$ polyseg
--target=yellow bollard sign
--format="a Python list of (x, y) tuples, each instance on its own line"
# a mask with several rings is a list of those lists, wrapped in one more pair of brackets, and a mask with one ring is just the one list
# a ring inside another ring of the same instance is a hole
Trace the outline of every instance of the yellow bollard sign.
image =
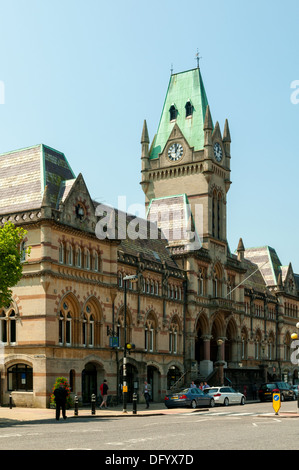
[(273, 408), (274, 410), (276, 415), (278, 415), (278, 412), (281, 406), (280, 394), (279, 390), (273, 390), (272, 402)]

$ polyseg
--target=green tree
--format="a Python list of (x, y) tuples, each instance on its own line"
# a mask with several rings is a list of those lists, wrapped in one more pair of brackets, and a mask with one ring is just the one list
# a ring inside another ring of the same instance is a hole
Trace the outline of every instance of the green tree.
[(11, 297), (12, 293), (11, 288), (15, 286), (22, 277), (23, 263), (22, 261), (25, 253), (30, 254), (30, 247), (25, 250), (22, 249), (22, 243), (27, 232), (21, 227), (17, 227), (10, 222), (6, 222), (3, 227), (0, 227), (0, 307), (6, 306), (11, 303)]

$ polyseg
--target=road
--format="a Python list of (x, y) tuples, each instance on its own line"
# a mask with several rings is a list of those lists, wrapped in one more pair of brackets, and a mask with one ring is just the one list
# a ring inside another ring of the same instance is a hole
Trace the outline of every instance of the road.
[[(146, 450), (155, 452), (170, 451), (177, 453), (181, 450), (298, 450), (299, 418), (285, 418), (275, 415), (271, 403), (258, 403), (242, 406), (216, 407), (207, 411), (190, 412), (187, 408), (184, 414), (107, 418), (87, 418), (77, 419), (71, 418), (57, 422), (55, 420), (33, 423), (26, 422), (0, 427), (0, 450), (84, 450), (131, 451), (133, 456), (136, 451)], [(283, 403), (284, 411), (297, 411), (297, 402)]]

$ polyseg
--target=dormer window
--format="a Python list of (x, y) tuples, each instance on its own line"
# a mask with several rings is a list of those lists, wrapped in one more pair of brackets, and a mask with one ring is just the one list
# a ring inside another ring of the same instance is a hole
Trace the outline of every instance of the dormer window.
[(83, 218), (84, 220), (85, 214), (84, 206), (79, 202), (75, 208), (76, 215), (77, 219), (81, 220), (82, 222)]
[(177, 116), (177, 110), (174, 104), (172, 104), (169, 110), (170, 114), (170, 121), (176, 120)]
[(186, 118), (191, 117), (192, 117), (193, 112), (193, 108), (192, 104), (190, 100), (189, 99), (186, 103), (185, 107), (186, 113)]

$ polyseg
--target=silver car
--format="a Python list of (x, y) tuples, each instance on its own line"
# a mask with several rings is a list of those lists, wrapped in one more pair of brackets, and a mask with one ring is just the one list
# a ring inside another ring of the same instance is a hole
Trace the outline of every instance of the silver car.
[(244, 405), (245, 403), (245, 397), (246, 396), (241, 393), (234, 390), (233, 388), (224, 386), (222, 387), (212, 387), (204, 389), (204, 393), (208, 394), (212, 396), (213, 396), (216, 405), (217, 404), (227, 406), (231, 404), (235, 404)]

